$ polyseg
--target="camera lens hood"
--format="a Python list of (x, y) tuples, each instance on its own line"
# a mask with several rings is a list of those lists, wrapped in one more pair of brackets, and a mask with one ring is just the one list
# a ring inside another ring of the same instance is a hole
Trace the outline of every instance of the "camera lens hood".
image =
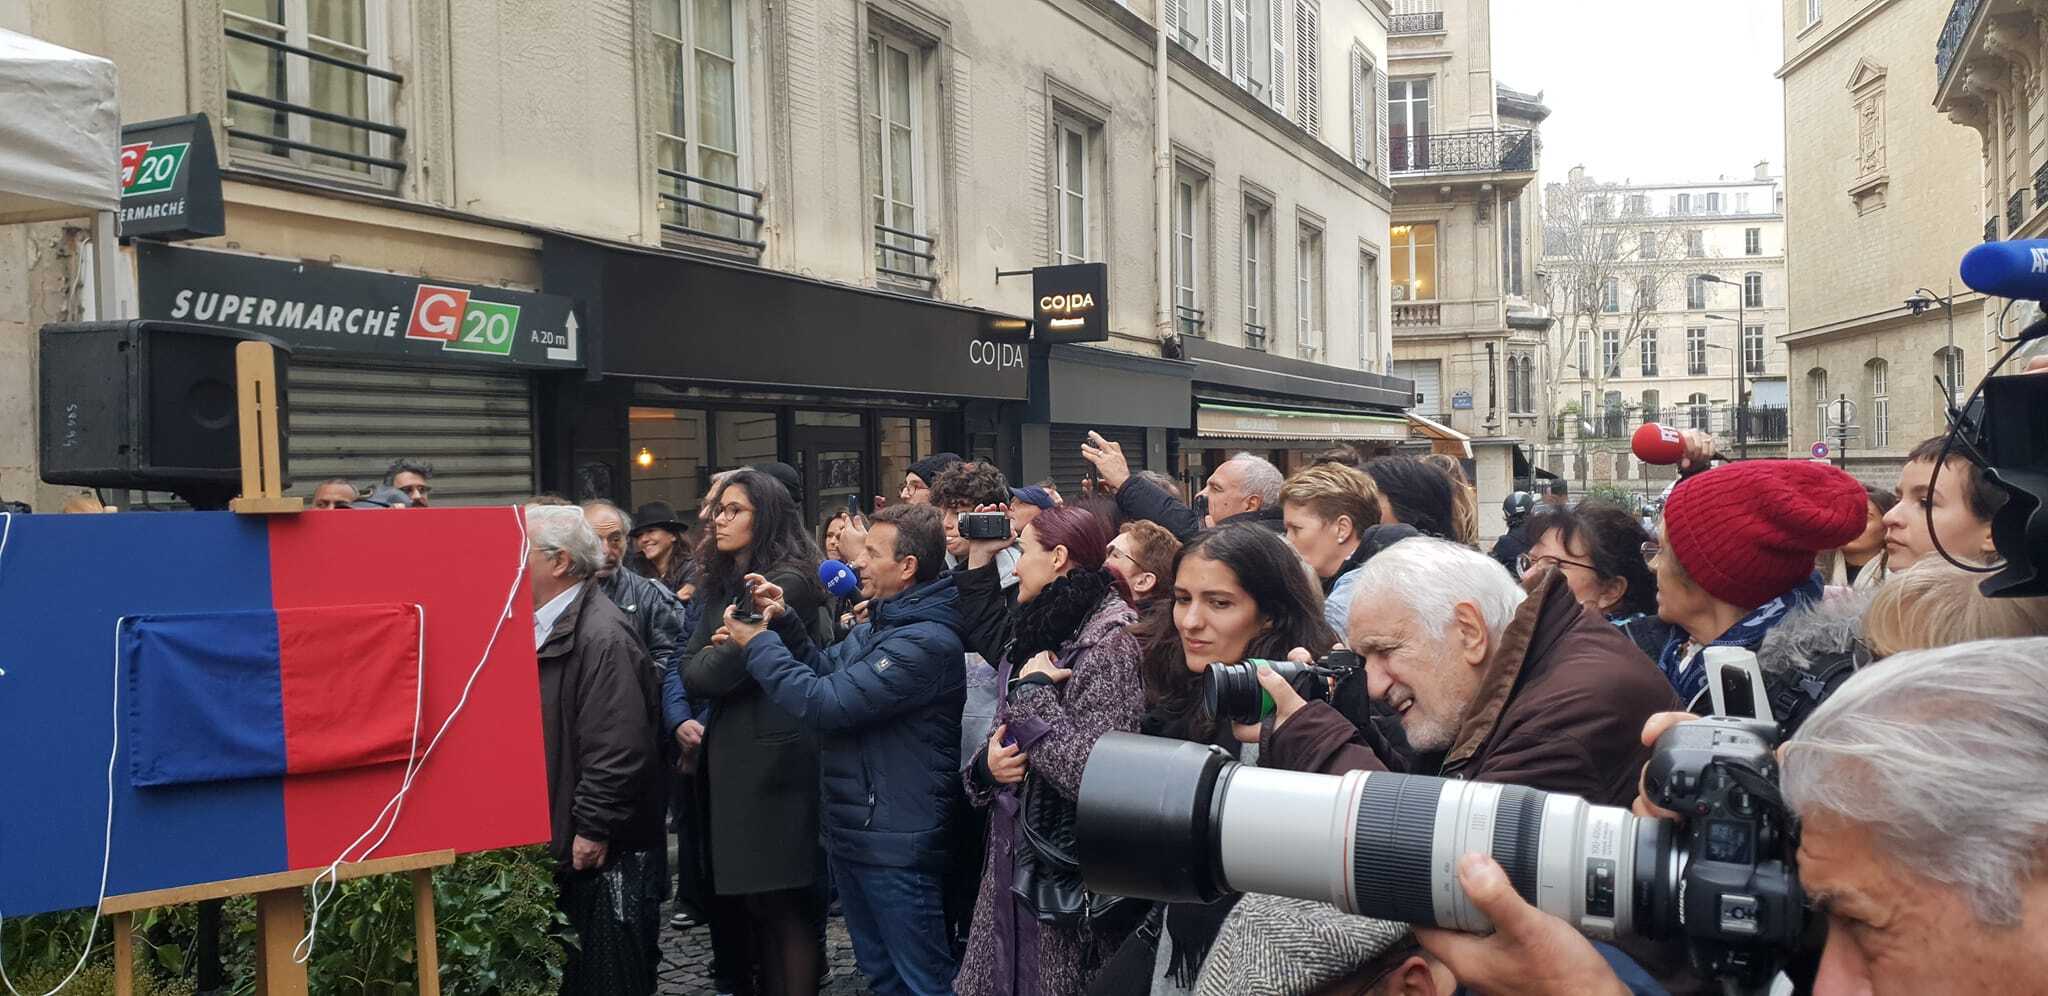
[(1218, 747), (1112, 731), (1097, 740), (1084, 771), (1077, 803), (1075, 856), (1082, 869), (1086, 887), (1094, 892), (1175, 902), (1212, 901), (1224, 893), (1212, 823), (1214, 794), (1218, 777), (1231, 758)]

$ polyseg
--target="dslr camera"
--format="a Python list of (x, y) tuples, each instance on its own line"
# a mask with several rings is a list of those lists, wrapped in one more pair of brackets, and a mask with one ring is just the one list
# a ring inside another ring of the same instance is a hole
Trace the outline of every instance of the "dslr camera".
[(1270, 667), (1308, 701), (1329, 700), (1331, 684), (1357, 674), (1362, 670), (1362, 661), (1355, 653), (1344, 649), (1334, 649), (1312, 664), (1287, 660), (1248, 659), (1237, 664), (1213, 663), (1205, 670), (1205, 700), (1209, 714), (1238, 724), (1255, 724), (1274, 711), (1275, 704), (1257, 680), (1260, 667)]
[(1739, 988), (1767, 986), (1786, 959), (1807, 946), (1809, 920), (1794, 869), (1796, 831), (1776, 791), (1775, 726), (1754, 720), (1710, 716), (1676, 725), (1659, 739), (1644, 779), (1652, 802), (1682, 815), (1679, 821), (1637, 818), (1631, 811), (1519, 786), (1360, 770), (1337, 776), (1240, 766), (1218, 747), (1119, 733), (1102, 736), (1087, 762), (1078, 799), (1075, 852), (1090, 891), (1174, 902), (1210, 902), (1225, 894), (1251, 892), (1325, 901), (1348, 913), (1419, 925), (1484, 933), (1492, 926), (1462, 892), (1455, 871), (1460, 855), (1492, 855), (1524, 900), (1594, 938), (1684, 941), (1695, 972)]

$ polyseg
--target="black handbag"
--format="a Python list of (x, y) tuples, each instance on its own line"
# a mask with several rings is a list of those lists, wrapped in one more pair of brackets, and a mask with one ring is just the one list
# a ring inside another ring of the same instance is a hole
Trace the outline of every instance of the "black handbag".
[(1035, 774), (1028, 774), (1023, 784), (1017, 836), (1013, 848), (1013, 893), (1040, 923), (1069, 928), (1086, 926), (1098, 936), (1116, 936), (1143, 917), (1150, 904), (1140, 899), (1095, 893), (1084, 888), (1077, 861), (1072, 857), (1076, 805)]

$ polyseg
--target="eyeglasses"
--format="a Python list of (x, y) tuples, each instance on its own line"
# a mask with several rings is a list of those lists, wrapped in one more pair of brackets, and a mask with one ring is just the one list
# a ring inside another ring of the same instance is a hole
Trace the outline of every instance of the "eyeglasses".
[(1654, 561), (1658, 557), (1661, 552), (1661, 546), (1659, 542), (1655, 541), (1646, 541), (1641, 546), (1641, 552), (1643, 557), (1646, 562)]
[(1517, 573), (1526, 574), (1533, 568), (1540, 566), (1555, 567), (1577, 567), (1597, 573), (1597, 568), (1590, 564), (1562, 559), (1552, 556), (1532, 557), (1525, 553), (1517, 557)]
[(736, 519), (746, 514), (751, 513), (752, 509), (747, 506), (734, 503), (722, 505), (715, 509), (714, 516), (714, 521), (720, 521), (730, 519)]

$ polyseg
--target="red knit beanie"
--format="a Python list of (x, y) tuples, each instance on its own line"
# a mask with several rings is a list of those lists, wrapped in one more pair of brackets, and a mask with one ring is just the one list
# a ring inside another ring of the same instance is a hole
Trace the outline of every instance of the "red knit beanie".
[(1772, 460), (1734, 463), (1699, 474), (1679, 484), (1669, 496), (1663, 514), (1666, 546), (1697, 585), (1718, 599), (1750, 611), (1797, 586), (1814, 571), (1816, 554), (1848, 544), (1860, 535), (1866, 526), (1867, 491), (1852, 476), (1832, 466), (1804, 461)]

